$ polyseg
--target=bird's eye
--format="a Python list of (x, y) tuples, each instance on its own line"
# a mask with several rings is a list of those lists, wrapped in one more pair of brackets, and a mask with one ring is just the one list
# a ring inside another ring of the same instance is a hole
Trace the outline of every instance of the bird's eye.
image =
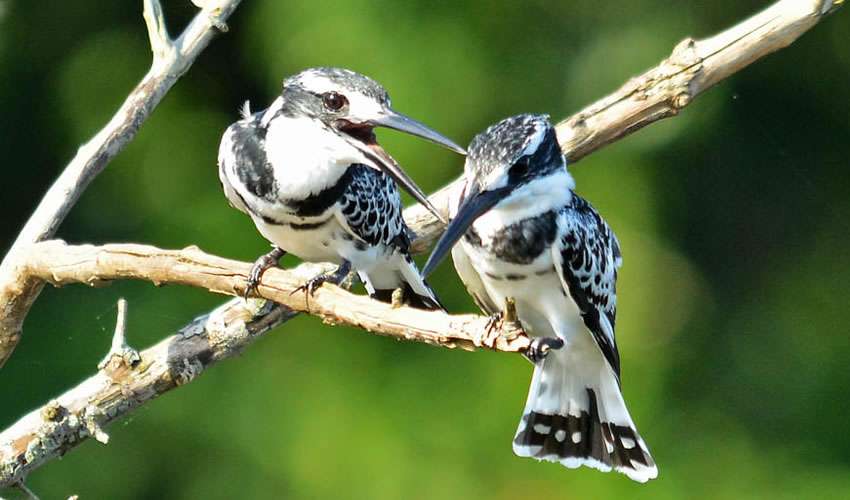
[(322, 97), (323, 104), (328, 110), (333, 111), (338, 111), (344, 107), (348, 102), (347, 98), (343, 95), (339, 93), (331, 91), (323, 94)]
[(522, 158), (513, 165), (511, 167), (509, 171), (509, 176), (514, 179), (520, 179), (526, 176), (528, 172), (529, 168), (529, 162), (527, 158)]

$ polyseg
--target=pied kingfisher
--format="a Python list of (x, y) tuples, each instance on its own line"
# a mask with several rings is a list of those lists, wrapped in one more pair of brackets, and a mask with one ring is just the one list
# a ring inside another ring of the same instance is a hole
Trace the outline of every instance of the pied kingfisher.
[(250, 216), (260, 233), (273, 244), (273, 250), (257, 260), (250, 274), (245, 296), (256, 290), (263, 272), (274, 265), (287, 251), (306, 261), (335, 263), (340, 267), (334, 275), (318, 275), (304, 287), (309, 294), (325, 280), (345, 277), (353, 266), (372, 297), (389, 302), (394, 290), (401, 288), (406, 301), (413, 306), (432, 309), (441, 307), (434, 293), (423, 280), (409, 253), (410, 243), (395, 180), (411, 193), (414, 198), (440, 217), (419, 188), (376, 141), (373, 127), (383, 126), (424, 138), (465, 155), (464, 149), (422, 124), (394, 111), (384, 88), (372, 79), (349, 70), (333, 68), (312, 68), (286, 79), (280, 96), (265, 110), (253, 114), (246, 103), (242, 118), (224, 132), (219, 151), (219, 177), (230, 204)]
[(657, 476), (657, 467), (628, 412), (620, 390), (620, 361), (614, 335), (617, 269), (622, 263), (617, 237), (590, 204), (573, 192), (575, 185), (558, 144), (556, 133), (545, 115), (524, 115), (504, 119), (473, 138), (465, 166), (465, 185), (455, 193), (449, 205), (452, 220), (424, 268), (425, 277), (451, 249), (456, 271), (479, 306), (496, 319), (507, 298), (515, 300), (517, 317), (534, 339), (527, 355), (535, 367), (524, 413), (512, 444), (516, 455), (560, 463), (569, 468), (585, 465), (604, 471), (616, 470), (641, 483)]

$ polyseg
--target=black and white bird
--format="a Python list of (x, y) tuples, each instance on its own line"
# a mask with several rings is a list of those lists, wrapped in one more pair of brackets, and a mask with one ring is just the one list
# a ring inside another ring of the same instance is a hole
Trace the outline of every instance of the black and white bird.
[(589, 203), (574, 193), (575, 182), (569, 173), (554, 130), (546, 116), (525, 114), (508, 118), (492, 126), (472, 140), (465, 166), (465, 184), (450, 200), (451, 222), (423, 270), (426, 277), (451, 249), (456, 270), (475, 301), (486, 312), (497, 316), (508, 298), (514, 299), (518, 319), (534, 339), (527, 355), (535, 367), (526, 406), (513, 443), (515, 454), (560, 463), (569, 468), (588, 466), (604, 471), (616, 470), (641, 483), (657, 476), (657, 467), (628, 412), (620, 390), (620, 360), (614, 334), (616, 307), (616, 277), (622, 260), (618, 241), (608, 225)]
[(402, 288), (406, 302), (413, 306), (432, 309), (441, 307), (431, 288), (425, 283), (409, 254), (409, 241), (396, 182), (409, 191), (414, 198), (440, 217), (419, 188), (390, 156), (377, 144), (373, 129), (381, 125), (427, 139), (462, 154), (464, 149), (422, 124), (394, 111), (384, 88), (372, 79), (349, 70), (333, 68), (312, 68), (286, 79), (280, 96), (265, 110), (253, 114), (246, 103), (242, 118), (224, 132), (219, 151), (219, 176), (225, 193), (231, 205), (250, 216), (260, 233), (273, 244), (274, 250), (258, 259), (253, 268), (245, 294), (256, 290), (263, 272), (288, 252), (306, 261), (335, 263), (340, 267), (334, 275), (318, 275), (305, 286), (309, 294), (326, 279), (345, 277), (353, 266), (372, 297), (389, 302), (394, 290)]

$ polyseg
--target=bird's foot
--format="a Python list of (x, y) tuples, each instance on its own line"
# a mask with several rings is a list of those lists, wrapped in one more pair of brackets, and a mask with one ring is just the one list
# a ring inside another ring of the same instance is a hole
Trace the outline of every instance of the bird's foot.
[(482, 335), (475, 339), (476, 345), (491, 348), (495, 348), (499, 337), (508, 332), (515, 332), (522, 329), (522, 327), (518, 320), (516, 312), (516, 304), (513, 298), (509, 297), (505, 299), (505, 310), (496, 312), (490, 315), (484, 329)]
[(531, 342), (528, 348), (524, 354), (526, 358), (534, 364), (536, 364), (546, 358), (546, 357), (552, 349), (561, 349), (565, 344), (564, 340), (556, 337), (535, 337)]
[(261, 282), (262, 275), (269, 269), (277, 265), (280, 258), (281, 258), (287, 253), (280, 248), (275, 246), (272, 251), (258, 258), (254, 263), (250, 271), (245, 289), (243, 295), (246, 300), (253, 294), (258, 294), (258, 288)]
[(476, 347), (482, 347), (493, 348), (496, 344), (498, 338), (501, 334), (501, 327), (503, 320), (503, 312), (499, 311), (490, 315), (482, 333), (474, 338), (473, 342)]
[(318, 288), (322, 286), (326, 282), (333, 281), (334, 274), (320, 274), (308, 280), (303, 284), (293, 290), (290, 295), (301, 292), (308, 294), (309, 296), (313, 296)]
[(341, 265), (332, 273), (326, 273), (320, 274), (311, 278), (291, 292), (290, 295), (300, 292), (306, 293), (308, 297), (314, 295), (317, 289), (323, 284), (327, 282), (338, 284), (344, 280), (350, 272), (351, 268), (351, 264), (347, 261), (343, 261)]
[(488, 318), (485, 328), (485, 335), (489, 335), (498, 330), (502, 322), (503, 314), (502, 310), (492, 314)]

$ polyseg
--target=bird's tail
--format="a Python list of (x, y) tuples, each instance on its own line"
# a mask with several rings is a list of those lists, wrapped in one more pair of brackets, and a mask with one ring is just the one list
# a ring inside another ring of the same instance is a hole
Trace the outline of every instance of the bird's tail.
[(623, 400), (616, 376), (596, 346), (580, 349), (573, 349), (581, 346), (569, 344), (562, 349), (549, 352), (547, 357), (535, 367), (526, 406), (513, 443), (513, 450), (519, 456), (560, 463), (570, 469), (584, 465), (607, 472), (613, 469), (638, 482), (644, 482), (657, 477), (657, 468), (648, 448), (636, 429)]
[(413, 307), (429, 310), (444, 310), (444, 307), (434, 292), (421, 275), (415, 263), (408, 253), (394, 252), (388, 261), (367, 271), (358, 271), (359, 275), (371, 297), (377, 300), (390, 303), (395, 290), (402, 289), (405, 303)]

